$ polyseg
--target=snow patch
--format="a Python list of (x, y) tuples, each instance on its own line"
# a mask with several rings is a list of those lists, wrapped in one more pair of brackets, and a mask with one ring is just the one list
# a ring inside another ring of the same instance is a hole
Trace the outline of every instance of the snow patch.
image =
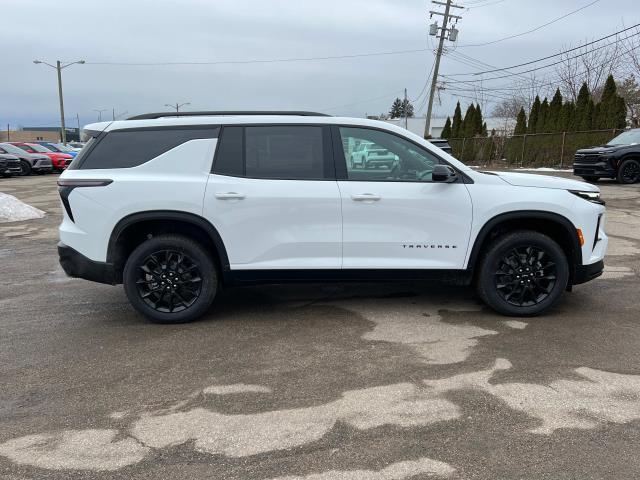
[(0, 192), (0, 223), (5, 222), (12, 222), (28, 220), (44, 217), (45, 212), (29, 205), (17, 199), (16, 197)]
[(250, 385), (239, 383), (238, 384), (226, 385), (216, 385), (205, 388), (203, 391), (204, 394), (223, 395), (245, 393), (272, 393), (271, 389), (267, 387), (258, 385)]
[(573, 173), (573, 169), (561, 169), (546, 167), (539, 167), (537, 168), (518, 168), (515, 170), (524, 171), (529, 171), (548, 172), (558, 172)]

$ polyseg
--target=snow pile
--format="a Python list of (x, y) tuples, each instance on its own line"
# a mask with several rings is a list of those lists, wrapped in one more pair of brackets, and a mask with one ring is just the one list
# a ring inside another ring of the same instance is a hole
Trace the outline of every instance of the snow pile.
[(45, 212), (22, 202), (13, 196), (0, 192), (0, 222), (10, 222), (27, 220), (44, 217)]
[(539, 167), (537, 168), (519, 168), (516, 170), (530, 171), (551, 172), (571, 172), (572, 174), (573, 170), (571, 169), (561, 169), (545, 167)]

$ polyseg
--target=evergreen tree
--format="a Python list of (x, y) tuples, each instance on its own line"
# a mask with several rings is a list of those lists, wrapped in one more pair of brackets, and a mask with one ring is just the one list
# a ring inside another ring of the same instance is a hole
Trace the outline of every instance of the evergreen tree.
[(615, 102), (614, 106), (611, 113), (612, 123), (612, 128), (622, 129), (626, 127), (627, 111), (627, 106), (624, 99), (620, 96), (617, 96)]
[(440, 136), (443, 138), (447, 139), (452, 137), (452, 128), (451, 121), (450, 117), (447, 117), (446, 121)]
[(462, 119), (460, 103), (458, 100), (455, 110), (452, 122), (452, 128), (451, 130), (452, 138), (458, 138), (462, 136)]
[(547, 118), (549, 114), (549, 103), (546, 96), (541, 104), (536, 125), (536, 133), (543, 133), (547, 131), (545, 128), (547, 123)]
[[(477, 104), (475, 109), (474, 124), (474, 132), (473, 130), (474, 135), (477, 134), (483, 134), (483, 125), (484, 121), (483, 120), (481, 108), (479, 104)], [(484, 135), (486, 136), (486, 128), (485, 131)]]
[(593, 102), (587, 85), (585, 81), (582, 85), (579, 91), (575, 106), (575, 114), (574, 119), (575, 129), (579, 131), (582, 130), (586, 130), (591, 129), (593, 109)]
[[(481, 132), (480, 132), (483, 137), (486, 137), (488, 134), (487, 126), (486, 122), (483, 122), (481, 130)], [(492, 137), (495, 132), (495, 130), (492, 130)]]
[(540, 97), (536, 95), (535, 99), (531, 108), (529, 116), (529, 120), (527, 132), (530, 133), (536, 133), (537, 124), (540, 110), (541, 103), (539, 98)]
[(462, 122), (462, 127), (461, 129), (464, 137), (470, 137), (474, 136), (475, 120), (476, 114), (476, 110), (472, 102), (468, 107), (465, 114), (464, 118)]
[(526, 133), (527, 129), (527, 119), (525, 111), (522, 106), (516, 118), (516, 125), (514, 131), (514, 135), (520, 135)]
[(561, 114), (563, 99), (560, 91), (558, 87), (549, 105), (549, 109), (545, 126), (545, 131), (550, 132), (555, 132), (562, 131), (559, 126), (559, 118)]
[(558, 122), (558, 131), (564, 132), (569, 131), (575, 131), (575, 103), (568, 101), (563, 104), (561, 110)]
[(625, 102), (620, 100), (621, 98), (617, 92), (617, 87), (612, 75), (609, 75), (603, 88), (601, 99), (594, 114), (594, 126), (601, 129), (616, 128), (624, 128), (626, 121), (626, 105), (623, 109), (620, 104)]
[(412, 104), (410, 103), (408, 99), (407, 100), (403, 100), (401, 106), (401, 117), (405, 117), (413, 118), (414, 116), (414, 108)]
[(393, 103), (390, 110), (389, 114), (390, 118), (394, 119), (395, 118), (399, 118), (402, 116), (403, 102), (400, 98), (396, 98)]

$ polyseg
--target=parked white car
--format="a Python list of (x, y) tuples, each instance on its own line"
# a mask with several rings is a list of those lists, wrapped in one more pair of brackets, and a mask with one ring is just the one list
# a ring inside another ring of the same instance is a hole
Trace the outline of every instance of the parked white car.
[[(133, 307), (156, 322), (171, 323), (190, 321), (207, 312), (221, 286), (261, 282), (417, 279), (437, 279), (475, 285), (482, 299), (499, 313), (522, 316), (541, 314), (554, 305), (565, 290), (601, 275), (608, 240), (604, 230), (605, 207), (596, 186), (579, 181), (529, 174), (475, 171), (409, 131), (384, 122), (300, 112), (270, 113), (192, 112), (141, 115), (130, 120), (89, 124), (85, 131), (92, 139), (58, 180), (64, 215), (60, 230), (59, 256), (63, 268), (69, 275), (110, 284), (122, 284)], [(390, 169), (362, 169), (347, 161), (350, 145), (376, 145), (398, 158)]]

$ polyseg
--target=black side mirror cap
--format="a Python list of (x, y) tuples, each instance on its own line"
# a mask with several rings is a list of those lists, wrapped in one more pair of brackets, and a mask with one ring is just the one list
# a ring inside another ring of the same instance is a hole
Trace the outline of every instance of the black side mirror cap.
[(450, 165), (439, 164), (434, 167), (432, 174), (432, 181), (435, 182), (447, 183), (451, 183), (455, 182), (458, 178), (458, 174)]

